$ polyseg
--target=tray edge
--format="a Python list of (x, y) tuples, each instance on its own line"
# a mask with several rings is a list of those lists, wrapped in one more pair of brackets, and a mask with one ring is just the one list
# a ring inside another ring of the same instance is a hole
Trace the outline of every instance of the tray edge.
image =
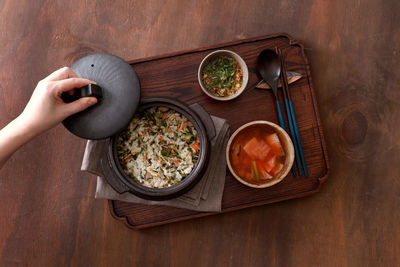
[(268, 39), (283, 37), (288, 39), (288, 45), (298, 44), (298, 41), (288, 34), (284, 32), (279, 32), (281, 33), (277, 33), (270, 35), (266, 35), (237, 40), (228, 42), (211, 45), (193, 49), (189, 49), (168, 53), (162, 54), (160, 55), (141, 58), (130, 60), (126, 62), (131, 65), (165, 58), (194, 53), (201, 52), (206, 50), (219, 48), (227, 46), (237, 45), (245, 43), (251, 42)]
[(259, 207), (264, 205), (300, 198), (313, 195), (320, 191), (322, 187), (320, 182), (315, 190), (303, 192), (287, 197), (288, 196), (273, 199), (259, 202), (255, 203), (251, 203), (244, 205), (226, 209), (220, 212), (198, 212), (194, 214), (182, 217), (177, 217), (167, 220), (150, 223), (138, 225), (132, 224), (127, 216), (120, 216), (115, 212), (114, 207), (114, 200), (108, 200), (108, 204), (110, 212), (113, 218), (125, 224), (128, 228), (136, 230), (146, 229), (152, 227), (159, 226), (171, 223), (184, 221), (193, 219), (197, 218), (206, 217), (211, 215), (222, 214), (249, 208)]

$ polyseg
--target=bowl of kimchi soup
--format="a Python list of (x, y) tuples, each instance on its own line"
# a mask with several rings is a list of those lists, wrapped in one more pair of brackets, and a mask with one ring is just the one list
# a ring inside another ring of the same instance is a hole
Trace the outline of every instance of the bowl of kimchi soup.
[(268, 121), (252, 121), (242, 126), (235, 131), (230, 138), (227, 145), (226, 154), (227, 164), (230, 171), (235, 178), (240, 182), (248, 186), (256, 188), (263, 188), (271, 186), (279, 182), (284, 179), (292, 167), (294, 159), (294, 151), (293, 144), (287, 132), (277, 125)]

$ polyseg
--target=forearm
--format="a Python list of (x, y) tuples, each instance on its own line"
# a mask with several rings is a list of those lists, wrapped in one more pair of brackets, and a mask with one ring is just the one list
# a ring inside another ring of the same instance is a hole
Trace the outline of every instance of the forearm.
[(2, 129), (0, 131), (0, 170), (10, 156), (19, 148), (24, 144), (30, 141), (34, 137), (39, 134), (38, 132), (24, 123), (23, 119), (19, 116)]

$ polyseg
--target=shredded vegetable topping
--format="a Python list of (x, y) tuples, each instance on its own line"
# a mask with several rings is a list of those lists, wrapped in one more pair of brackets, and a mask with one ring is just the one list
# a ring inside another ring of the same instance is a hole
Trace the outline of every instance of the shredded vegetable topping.
[(209, 92), (215, 96), (219, 96), (221, 97), (234, 95), (242, 85), (243, 79), (242, 69), (241, 68), (236, 60), (229, 56), (218, 56), (211, 59), (208, 63), (204, 68), (202, 72), (202, 80), (206, 88)]
[(200, 144), (196, 130), (192, 123), (180, 113), (166, 107), (154, 107), (141, 112), (137, 113), (128, 127), (119, 135), (117, 143), (118, 157), (121, 165), (126, 173), (137, 182), (145, 186), (153, 188), (164, 188), (176, 184), (189, 175), (197, 162), (200, 148)]

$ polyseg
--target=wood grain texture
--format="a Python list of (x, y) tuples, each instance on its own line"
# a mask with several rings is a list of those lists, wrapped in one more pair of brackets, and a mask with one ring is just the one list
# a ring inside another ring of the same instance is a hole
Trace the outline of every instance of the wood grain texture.
[(70, 64), (79, 57), (94, 52), (108, 52), (126, 59), (136, 59), (285, 31), (305, 44), (330, 158), (331, 174), (321, 191), (313, 196), (215, 216), (171, 224), (142, 231), (132, 231), (110, 216), (106, 200), (94, 200), (95, 178), (79, 171), (85, 141), (73, 136), (59, 126), (45, 133), (20, 149), (0, 171), (0, 266), (217, 266), (396, 266), (400, 260), (400, 212), (399, 178), (400, 168), (400, 79), (399, 75), (400, 31), (399, 2), (394, 0), (336, 1), (301, 0), (296, 1), (260, 0), (191, 1), (177, 0), (98, 1), (2, 0), (0, 4), (0, 128), (22, 111), (37, 82), (55, 69)]

